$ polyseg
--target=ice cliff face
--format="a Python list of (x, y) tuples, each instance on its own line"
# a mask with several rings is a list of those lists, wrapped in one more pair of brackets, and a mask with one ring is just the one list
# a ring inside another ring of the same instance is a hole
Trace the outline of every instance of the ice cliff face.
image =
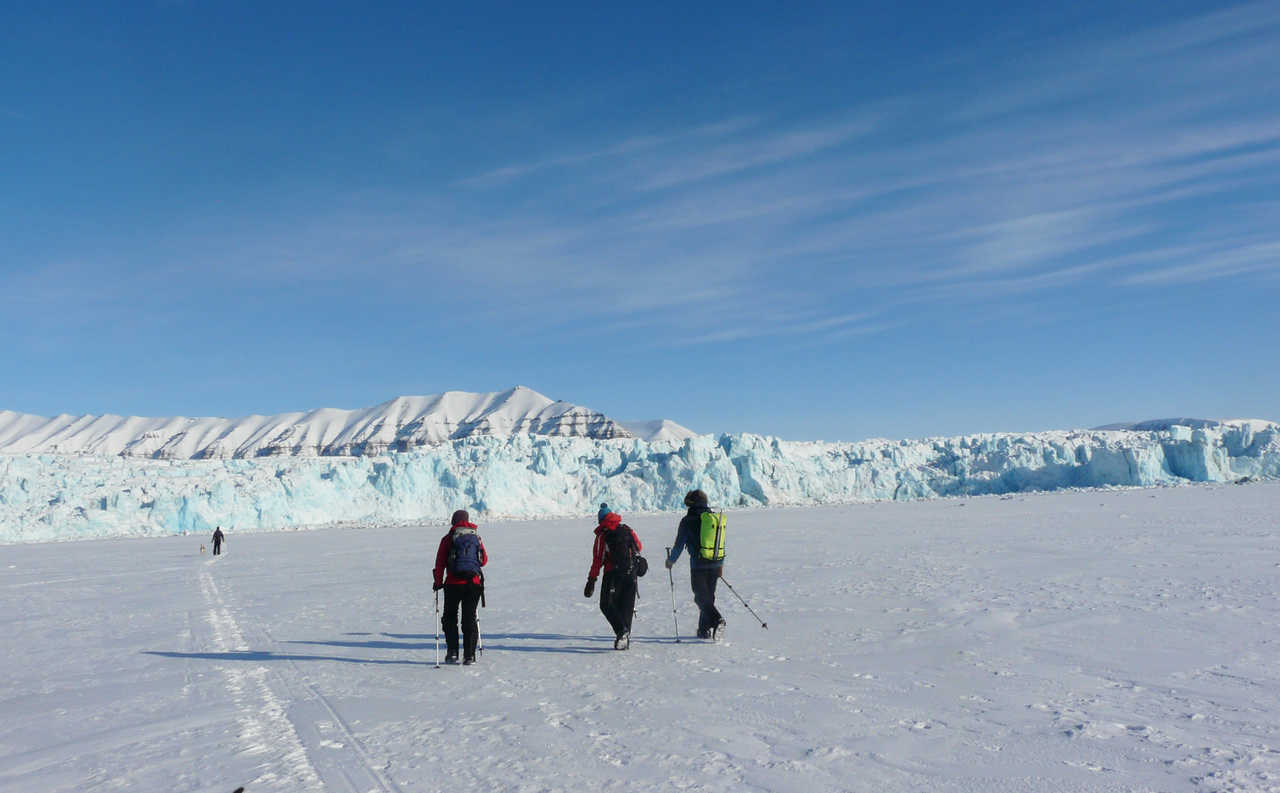
[(217, 524), (237, 530), (289, 528), (341, 523), (443, 522), (454, 509), (467, 508), (482, 518), (593, 514), (600, 500), (624, 512), (678, 510), (688, 488), (706, 489), (714, 504), (729, 507), (834, 503), (874, 499), (906, 499), (1114, 485), (1139, 486), (1280, 476), (1280, 425), (1254, 423), (1192, 429), (1178, 424), (1161, 431), (1095, 431), (998, 434), (924, 440), (847, 443), (788, 442), (747, 434), (691, 437), (680, 441), (603, 440), (555, 436), (467, 437), (412, 451), (360, 457), (277, 457), (253, 459), (168, 460), (36, 454), (0, 455), (0, 542), (209, 532)]

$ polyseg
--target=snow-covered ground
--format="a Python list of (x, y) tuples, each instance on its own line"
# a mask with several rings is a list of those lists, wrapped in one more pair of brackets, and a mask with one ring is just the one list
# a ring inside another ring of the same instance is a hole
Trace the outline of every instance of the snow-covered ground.
[(485, 650), (478, 666), (435, 669), (429, 569), (442, 526), (229, 535), (225, 557), (201, 555), (197, 536), (0, 547), (4, 647), (0, 698), (0, 791), (272, 791), (876, 791), (1275, 791), (1280, 785), (1280, 482), (731, 511), (728, 579), (770, 625), (764, 631), (722, 586), (719, 600), (731, 623), (727, 644), (691, 641), (695, 618), (684, 560), (675, 568), (681, 643), (674, 643), (670, 589), (659, 559), (674, 533), (675, 513), (625, 515), (656, 564), (642, 583), (633, 649), (615, 653), (595, 604), (580, 594), (589, 563), (590, 521), (502, 522), (480, 526), (490, 555), (488, 605), (481, 614)]

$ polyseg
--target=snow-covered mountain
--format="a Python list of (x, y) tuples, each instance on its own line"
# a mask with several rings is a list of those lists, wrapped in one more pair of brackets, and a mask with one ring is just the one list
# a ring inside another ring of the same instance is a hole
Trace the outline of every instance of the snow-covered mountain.
[(1157, 431), (1168, 430), (1175, 426), (1189, 427), (1193, 429), (1202, 428), (1216, 428), (1230, 426), (1242, 427), (1247, 425), (1256, 433), (1275, 423), (1264, 419), (1208, 419), (1186, 418), (1166, 418), (1133, 422), (1115, 423), (1093, 428), (1100, 431), (1117, 430), (1144, 431)]
[(624, 428), (634, 436), (650, 443), (666, 441), (680, 441), (696, 436), (695, 432), (670, 420), (663, 419), (649, 421), (637, 422), (619, 422)]
[(682, 439), (694, 433), (669, 421), (635, 424), (635, 432), (595, 410), (553, 399), (520, 385), (507, 391), (488, 393), (449, 392), (431, 396), (403, 396), (370, 408), (352, 410), (320, 409), (267, 416), (256, 415), (239, 418), (153, 418), (101, 415), (43, 417), (0, 410), (0, 453), (46, 453), (88, 455), (114, 455), (163, 459), (231, 459), (282, 456), (361, 456), (408, 451), (448, 441), (477, 436), (509, 437), (522, 434), (604, 440), (637, 436), (650, 440)]

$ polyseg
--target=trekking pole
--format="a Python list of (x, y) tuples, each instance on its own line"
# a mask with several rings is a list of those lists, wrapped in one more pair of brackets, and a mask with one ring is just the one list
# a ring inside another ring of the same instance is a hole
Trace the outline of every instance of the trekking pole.
[[(675, 642), (678, 643), (681, 641), (679, 636), (678, 625), (678, 621), (674, 591), (674, 583), (672, 571), (670, 566), (668, 566), (669, 580), (670, 584), (673, 609), (673, 619), (675, 626)], [(667, 559), (670, 559), (671, 548), (667, 546)]]
[(435, 668), (440, 668), (439, 643), (440, 618), (439, 605), (439, 589), (434, 591), (435, 599), (435, 610), (436, 614), (435, 627)]
[(721, 579), (730, 590), (742, 603), (748, 610), (761, 624), (762, 628), (767, 629), (767, 623), (763, 621), (743, 598), (736, 591), (728, 581), (721, 576)]

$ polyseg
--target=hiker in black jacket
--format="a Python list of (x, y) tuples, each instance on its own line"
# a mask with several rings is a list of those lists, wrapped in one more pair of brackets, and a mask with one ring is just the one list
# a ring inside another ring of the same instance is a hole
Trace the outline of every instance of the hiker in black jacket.
[(708, 497), (703, 490), (694, 490), (687, 493), (684, 500), (689, 512), (680, 520), (676, 538), (665, 566), (670, 569), (687, 547), (690, 558), (691, 587), (700, 613), (697, 637), (702, 638), (716, 638), (723, 629), (726, 623), (715, 605), (715, 594), (717, 583), (722, 574), (724, 561), (703, 559), (699, 553), (702, 515), (713, 511), (708, 506)]
[(593, 544), (592, 563), (584, 590), (584, 597), (592, 597), (597, 576), (603, 569), (603, 579), (600, 597), (600, 609), (610, 624), (615, 634), (614, 649), (628, 650), (638, 588), (637, 577), (640, 572), (637, 560), (642, 546), (634, 530), (622, 523), (619, 515), (609, 510), (603, 503), (598, 518), (599, 524), (594, 531), (595, 539)]
[(219, 525), (212, 536), (212, 555), (220, 555), (221, 551), (221, 546), (224, 539), (224, 535)]

